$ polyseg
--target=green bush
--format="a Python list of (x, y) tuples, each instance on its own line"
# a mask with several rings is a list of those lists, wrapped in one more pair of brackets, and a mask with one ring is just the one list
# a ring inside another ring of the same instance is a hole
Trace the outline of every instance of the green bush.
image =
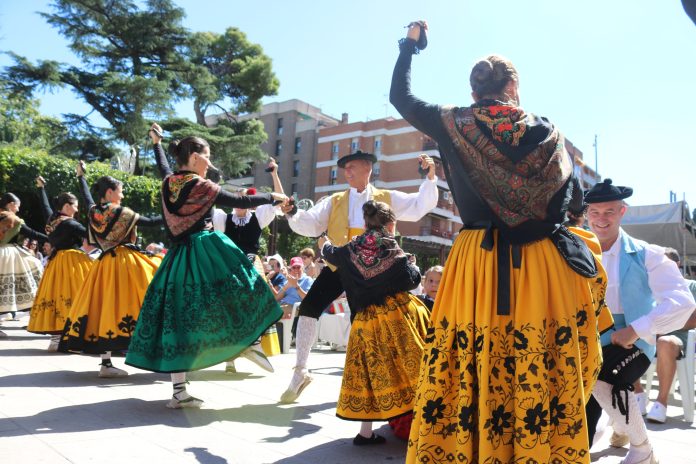
[[(0, 146), (0, 194), (10, 191), (22, 200), (20, 215), (30, 227), (43, 232), (45, 223), (41, 213), (38, 191), (35, 185), (35, 178), (40, 175), (46, 179), (46, 191), (50, 200), (62, 192), (70, 191), (80, 197), (77, 179), (75, 172), (77, 161), (61, 157), (51, 156), (44, 152), (7, 144)], [(132, 175), (113, 169), (106, 163), (94, 162), (87, 166), (87, 180), (90, 186), (101, 176), (109, 175), (123, 182), (124, 197), (123, 204), (142, 215), (151, 216), (161, 214), (159, 191), (161, 183), (158, 179)], [(165, 233), (163, 228), (141, 228), (137, 229), (146, 243), (152, 241), (165, 241)], [(80, 198), (80, 221), (86, 225), (86, 205), (84, 200)]]

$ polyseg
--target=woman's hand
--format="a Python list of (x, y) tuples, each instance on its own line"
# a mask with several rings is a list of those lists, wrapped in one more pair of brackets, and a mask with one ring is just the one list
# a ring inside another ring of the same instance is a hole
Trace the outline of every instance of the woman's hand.
[(77, 177), (83, 177), (86, 171), (86, 167), (84, 161), (79, 161), (77, 166), (76, 169), (76, 173)]
[(162, 129), (157, 123), (153, 123), (148, 133), (151, 139), (153, 144), (160, 144), (163, 138), (162, 135)]
[(277, 173), (278, 165), (275, 159), (274, 158), (270, 158), (267, 165), (267, 171), (271, 173), (272, 174)]
[(35, 181), (37, 188), (44, 188), (46, 183), (45, 179), (41, 176), (37, 176), (39, 177), (36, 177)]
[(289, 204), (289, 198), (285, 195), (281, 193), (273, 192), (271, 194), (273, 198), (274, 202), (280, 202), (281, 209)]
[(427, 22), (423, 20), (415, 21), (411, 22), (408, 26), (407, 38), (415, 40), (416, 42), (420, 39), (421, 31), (421, 26), (426, 32), (428, 29)]

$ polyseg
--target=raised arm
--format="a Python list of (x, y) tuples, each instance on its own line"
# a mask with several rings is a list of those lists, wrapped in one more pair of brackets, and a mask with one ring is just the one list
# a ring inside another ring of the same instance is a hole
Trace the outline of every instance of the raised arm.
[(32, 240), (43, 241), (48, 241), (48, 236), (29, 227), (23, 223), (20, 228), (20, 234)]
[(165, 151), (161, 144), (162, 140), (162, 129), (158, 124), (154, 123), (149, 130), (149, 135), (152, 141), (155, 159), (160, 172), (160, 176), (163, 178), (172, 173), (172, 170), (168, 162)]
[(89, 187), (85, 178), (84, 164), (81, 160), (77, 168), (77, 175), (79, 184), (79, 188), (81, 195), (83, 199), (86, 204), (88, 211), (95, 203), (90, 192)]
[(53, 213), (48, 197), (45, 191), (45, 181), (40, 175), (36, 179), (36, 184), (39, 189), (41, 205), (42, 212), (45, 222), (49, 220)]
[(221, 190), (215, 202), (215, 206), (219, 206), (245, 209), (252, 208), (260, 205), (273, 203), (275, 201), (274, 194), (268, 193), (264, 193), (253, 195), (242, 195)]
[(284, 193), (283, 187), (278, 174), (278, 165), (275, 159), (271, 158), (269, 162), (268, 168), (272, 169), (271, 173), (273, 184), (274, 191), (280, 193)]
[(420, 28), (416, 26), (409, 29), (408, 36), (399, 42), (400, 53), (393, 72), (390, 93), (390, 101), (401, 115), (414, 127), (437, 140), (447, 136), (441, 118), (439, 105), (426, 103), (413, 95), (410, 88), (412, 54), (416, 53), (416, 45)]

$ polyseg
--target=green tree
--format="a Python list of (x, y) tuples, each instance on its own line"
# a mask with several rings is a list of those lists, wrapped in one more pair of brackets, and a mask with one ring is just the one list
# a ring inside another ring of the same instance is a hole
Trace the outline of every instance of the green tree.
[[(68, 39), (71, 49), (81, 61), (79, 67), (46, 59), (33, 64), (23, 57), (11, 53), (16, 64), (5, 69), (5, 79), (11, 80), (14, 94), (30, 95), (39, 88), (69, 87), (107, 121), (114, 136), (128, 145), (135, 159), (134, 166), (138, 172), (139, 144), (147, 134), (149, 116), (172, 115), (171, 102), (186, 95), (186, 90), (181, 84), (179, 73), (191, 69), (183, 56), (190, 35), (182, 26), (183, 10), (174, 6), (170, 0), (145, 0), (143, 10), (132, 0), (54, 0), (52, 13), (40, 13), (46, 20)], [(91, 127), (85, 115), (69, 115), (70, 118), (81, 120)]]

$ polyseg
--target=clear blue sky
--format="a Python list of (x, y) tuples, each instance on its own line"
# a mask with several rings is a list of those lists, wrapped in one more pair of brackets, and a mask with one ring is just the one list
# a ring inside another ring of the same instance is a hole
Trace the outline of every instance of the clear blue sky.
[[(300, 1), (180, 0), (176, 2), (187, 11), (185, 26), (192, 30), (221, 32), (229, 26), (239, 27), (270, 56), (281, 84), (279, 94), (265, 101), (299, 98), (322, 108), (328, 114), (338, 117), (346, 111), (352, 121), (398, 115), (387, 101), (391, 72), (397, 53), (397, 41), (405, 32), (403, 26), (413, 19), (425, 18), (430, 24), (430, 47), (414, 59), (413, 93), (430, 102), (466, 105), (471, 102), (468, 77), (471, 66), (478, 57), (495, 52), (509, 57), (519, 70), (522, 107), (547, 117), (584, 153), (586, 162), (594, 166), (593, 135), (599, 135), (599, 170), (603, 177), (611, 177), (615, 184), (632, 186), (636, 194), (628, 201), (635, 205), (668, 202), (670, 189), (696, 207), (696, 27), (685, 14), (679, 0), (625, 0), (572, 2), (547, 0), (525, 1), (368, 1), (332, 2)], [(75, 62), (62, 37), (35, 13), (49, 10), (49, 2), (34, 0), (0, 2), (0, 48), (32, 58)], [(86, 112), (86, 106), (68, 91), (40, 96), (44, 113)], [(193, 118), (190, 102), (181, 102), (176, 109), (181, 115)], [(6, 56), (1, 56), (0, 67), (10, 63)]]

